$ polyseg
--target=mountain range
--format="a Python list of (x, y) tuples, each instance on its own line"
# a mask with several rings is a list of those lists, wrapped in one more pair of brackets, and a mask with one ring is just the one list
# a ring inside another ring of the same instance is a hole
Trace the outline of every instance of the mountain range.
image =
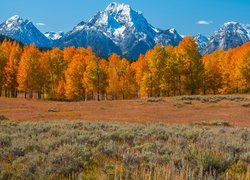
[[(34, 44), (39, 47), (54, 47), (63, 48), (71, 46), (80, 47), (86, 47), (91, 46), (94, 52), (100, 56), (106, 57), (113, 53), (116, 53), (121, 56), (132, 59), (136, 59), (140, 54), (144, 54), (147, 50), (151, 49), (157, 44), (162, 44), (163, 46), (170, 45), (177, 46), (182, 39), (181, 35), (173, 28), (165, 30), (162, 30), (153, 26), (146, 20), (141, 12), (132, 9), (129, 5), (120, 3), (111, 3), (105, 10), (99, 12), (89, 20), (85, 22), (83, 21), (78, 24), (70, 32), (47, 32), (43, 34), (35, 27), (31, 21), (23, 19), (17, 15), (12, 17), (1, 24), (0, 25), (0, 34), (17, 40), (25, 44)], [(219, 49), (225, 50), (239, 46), (250, 40), (250, 25), (245, 25), (235, 22), (227, 22), (219, 30), (214, 33), (212, 37), (208, 38), (200, 34), (194, 36), (201, 54), (211, 53)]]

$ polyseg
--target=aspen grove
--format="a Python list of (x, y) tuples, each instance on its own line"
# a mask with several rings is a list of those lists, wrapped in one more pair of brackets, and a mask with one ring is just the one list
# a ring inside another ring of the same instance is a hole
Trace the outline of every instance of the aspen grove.
[(140, 56), (137, 61), (130, 61), (113, 53), (108, 59), (98, 57), (94, 54), (91, 47), (86, 48), (79, 48), (69, 47), (62, 50), (55, 48), (44, 51), (40, 50), (33, 45), (27, 46), (22, 46), (18, 43), (4, 40), (0, 46), (0, 96), (13, 97), (35, 98), (42, 99), (79, 101), (83, 100), (128, 99), (147, 97), (157, 97), (187, 95), (202, 94), (220, 94), (249, 93), (250, 89), (250, 42), (234, 49), (230, 49), (226, 51), (219, 50), (211, 54), (206, 54), (202, 58), (198, 50), (197, 45), (192, 37), (186, 36), (177, 47), (170, 46), (164, 47), (157, 45), (145, 54)]

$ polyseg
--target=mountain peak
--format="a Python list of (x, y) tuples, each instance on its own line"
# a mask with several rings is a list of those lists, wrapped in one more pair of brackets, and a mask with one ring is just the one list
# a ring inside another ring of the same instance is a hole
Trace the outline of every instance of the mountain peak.
[(169, 31), (170, 33), (175, 34), (177, 32), (175, 28), (170, 28)]
[(234, 26), (239, 24), (240, 23), (233, 21), (229, 21), (231, 22), (224, 23), (224, 26)]
[(49, 40), (32, 24), (32, 22), (26, 19), (25, 20), (20, 17), (21, 16), (16, 15), (14, 16), (13, 16), (1, 24), (0, 25), (0, 34), (4, 35), (11, 38), (19, 41), (25, 44), (29, 44), (28, 45), (33, 43), (37, 46), (42, 47), (48, 47), (50, 44)]
[(105, 10), (106, 11), (113, 12), (126, 11), (130, 11), (131, 9), (130, 5), (123, 3), (118, 3), (114, 2), (110, 4), (109, 4)]
[(5, 30), (3, 29), (10, 31), (14, 29), (18, 29), (21, 27), (19, 26), (24, 26), (24, 25), (29, 23), (30, 21), (22, 19), (20, 16), (16, 15), (13, 16), (1, 24), (0, 25), (0, 30)]
[(16, 21), (21, 19), (19, 15), (15, 15), (13, 16), (6, 21)]
[(211, 53), (218, 49), (223, 50), (227, 50), (230, 48), (234, 48), (245, 43), (249, 41), (249, 35), (247, 29), (244, 28), (244, 25), (241, 24), (237, 22), (227, 22), (217, 31), (215, 31), (214, 35), (211, 37), (206, 47), (203, 51), (203, 54), (207, 53)]
[(13, 16), (7, 20), (6, 19), (5, 24), (9, 27), (22, 24), (23, 23), (26, 21), (29, 21), (27, 20), (22, 19), (19, 15), (15, 15)]
[(66, 36), (73, 37), (73, 35), (80, 34), (84, 32), (95, 31), (99, 33), (100, 32), (113, 42), (118, 48), (122, 51), (123, 55), (129, 58), (137, 58), (139, 54), (144, 53), (151, 48), (156, 44), (168, 45), (169, 44), (173, 45), (177, 45), (182, 38), (179, 35), (175, 29), (161, 30), (152, 26), (152, 25), (148, 23), (146, 19), (141, 12), (136, 10), (132, 9), (130, 5), (122, 3), (113, 2), (106, 7), (103, 11), (100, 11), (93, 17), (85, 23), (83, 22), (77, 25), (73, 30), (66, 34)]

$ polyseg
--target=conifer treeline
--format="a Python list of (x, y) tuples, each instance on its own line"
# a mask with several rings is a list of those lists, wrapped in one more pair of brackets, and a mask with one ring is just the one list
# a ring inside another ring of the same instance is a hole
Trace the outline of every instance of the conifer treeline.
[(145, 55), (141, 55), (136, 62), (130, 63), (126, 58), (121, 58), (115, 54), (111, 55), (108, 60), (97, 57), (93, 52), (91, 48), (77, 48), (71, 47), (61, 50), (56, 48), (46, 51), (40, 51), (34, 45), (26, 46), (22, 48), (18, 43), (5, 40), (0, 46), (0, 96), (15, 97), (22, 93), (25, 98), (33, 98), (36, 93), (37, 98), (64, 100), (111, 99), (128, 99), (148, 96), (149, 97), (172, 96), (188, 94), (216, 94), (239, 93), (246, 93), (250, 91), (250, 43), (247, 43), (240, 47), (226, 51), (217, 51), (201, 58), (194, 40), (192, 37), (185, 37), (177, 47), (168, 46), (164, 48), (160, 45), (156, 45), (153, 49), (148, 51)]

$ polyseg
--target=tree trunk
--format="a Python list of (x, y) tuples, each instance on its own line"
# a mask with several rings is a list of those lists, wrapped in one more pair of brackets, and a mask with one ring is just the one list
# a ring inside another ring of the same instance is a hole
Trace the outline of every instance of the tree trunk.
[(16, 89), (12, 88), (11, 93), (11, 97), (14, 98), (15, 96), (15, 90)]
[(41, 97), (41, 90), (39, 90), (38, 93), (38, 98), (40, 101)]
[(97, 100), (100, 101), (100, 93), (98, 89), (97, 96)]
[(33, 89), (30, 89), (29, 92), (29, 99), (32, 99), (33, 97)]
[(8, 92), (6, 87), (4, 91), (5, 92), (5, 96), (7, 99), (8, 95)]

